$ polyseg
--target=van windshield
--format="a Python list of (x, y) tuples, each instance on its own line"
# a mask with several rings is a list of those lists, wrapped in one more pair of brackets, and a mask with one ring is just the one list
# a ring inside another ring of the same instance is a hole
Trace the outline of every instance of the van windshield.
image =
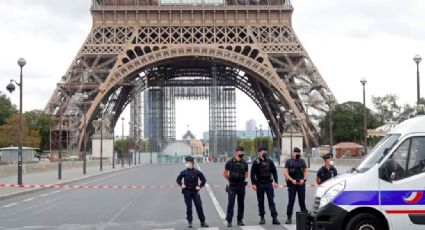
[(352, 170), (361, 173), (363, 173), (367, 171), (375, 165), (384, 155), (385, 150), (389, 151), (397, 142), (400, 136), (400, 134), (390, 134), (385, 137), (367, 154), (362, 162)]

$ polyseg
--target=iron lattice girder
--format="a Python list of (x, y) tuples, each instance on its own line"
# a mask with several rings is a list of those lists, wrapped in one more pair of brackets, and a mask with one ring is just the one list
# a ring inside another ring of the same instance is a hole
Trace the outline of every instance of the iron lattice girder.
[[(306, 139), (311, 138), (316, 145), (318, 142), (317, 121), (328, 109), (326, 102), (330, 91), (293, 31), (291, 24), (292, 7), (267, 6), (203, 7), (152, 7), (148, 9), (111, 7), (107, 8), (100, 6), (92, 9), (93, 21), (93, 28), (75, 59), (55, 91), (46, 108), (46, 112), (57, 117), (60, 107), (67, 111), (71, 106), (73, 100), (76, 104), (92, 103), (87, 112), (88, 124), (99, 115), (98, 105), (101, 101), (107, 104), (106, 112), (117, 111), (113, 124), (132, 97), (132, 93), (135, 89), (134, 80), (145, 84), (147, 76), (135, 76), (139, 73), (183, 58), (202, 61), (209, 64), (216, 63), (230, 68), (244, 71), (246, 75), (237, 79), (238, 87), (250, 96), (273, 124), (272, 128), (276, 133), (275, 137), (280, 138), (280, 127), (274, 118), (283, 105), (286, 110), (293, 109), (295, 117), (306, 118), (306, 101), (313, 110), (309, 119), (318, 118), (311, 121), (307, 119), (300, 128)], [(72, 125), (82, 130), (82, 114), (81, 110)], [(85, 100), (74, 100), (76, 93), (87, 93), (90, 97)], [(85, 131), (76, 134), (81, 143)], [(176, 15), (181, 15), (175, 20), (169, 20)], [(335, 101), (334, 97), (330, 96), (331, 101)], [(267, 103), (263, 102), (266, 97)]]

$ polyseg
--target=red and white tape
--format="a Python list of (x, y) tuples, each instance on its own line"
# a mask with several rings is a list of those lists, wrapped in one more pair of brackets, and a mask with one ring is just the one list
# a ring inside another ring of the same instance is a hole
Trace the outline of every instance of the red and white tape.
[[(176, 185), (49, 185), (21, 184), (23, 185), (15, 184), (0, 184), (0, 188), (3, 187), (26, 188), (44, 188), (67, 189), (159, 189), (176, 188), (180, 188), (180, 186)], [(221, 185), (213, 185), (207, 184), (206, 186), (213, 188), (221, 188), (225, 186)], [(306, 187), (315, 187), (318, 185), (312, 184), (308, 184), (310, 185), (306, 185)], [(279, 188), (287, 188), (287, 186), (285, 185), (279, 185)], [(246, 186), (249, 187), (253, 187), (250, 185)]]

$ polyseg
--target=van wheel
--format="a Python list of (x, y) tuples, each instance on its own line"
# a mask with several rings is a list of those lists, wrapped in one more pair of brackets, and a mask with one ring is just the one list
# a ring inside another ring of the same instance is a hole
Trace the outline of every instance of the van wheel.
[(372, 214), (366, 213), (361, 213), (354, 216), (349, 220), (345, 229), (348, 230), (382, 230), (386, 229), (384, 224), (380, 218)]

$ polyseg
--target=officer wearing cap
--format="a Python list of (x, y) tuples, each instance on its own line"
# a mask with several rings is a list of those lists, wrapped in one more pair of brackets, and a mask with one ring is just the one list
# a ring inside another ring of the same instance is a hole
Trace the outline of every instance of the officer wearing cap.
[(257, 192), (257, 197), (259, 210), (260, 220), (259, 225), (265, 224), (264, 214), (265, 216), (264, 197), (264, 193), (266, 193), (271, 214), (273, 220), (272, 223), (278, 226), (280, 223), (277, 218), (278, 214), (275, 207), (274, 198), (274, 189), (278, 187), (278, 177), (276, 168), (273, 161), (268, 158), (267, 151), (267, 147), (260, 147), (258, 150), (258, 158), (253, 163), (251, 169), (251, 181), (253, 190)]
[[(178, 176), (176, 181), (178, 185), (182, 188), (182, 194), (183, 194), (187, 210), (186, 213), (187, 215), (188, 227), (192, 229), (192, 222), (193, 218), (192, 213), (192, 200), (195, 205), (197, 214), (199, 219), (201, 223), (201, 227), (208, 227), (205, 221), (205, 217), (203, 212), (202, 203), (199, 192), (201, 188), (205, 186), (206, 182), (206, 178), (204, 176), (202, 172), (194, 168), (194, 158), (190, 156), (185, 158), (186, 164), (186, 169), (180, 172), (179, 176)], [(182, 179), (184, 179), (184, 183), (182, 183)], [(198, 184), (199, 180), (202, 182)]]
[(235, 201), (237, 196), (238, 207), (237, 218), (237, 226), (243, 226), (245, 225), (243, 221), (244, 211), (245, 188), (246, 184), (245, 180), (248, 176), (248, 166), (247, 162), (243, 159), (244, 153), (244, 147), (238, 146), (235, 150), (235, 156), (226, 163), (223, 175), (229, 182), (228, 191), (228, 202), (226, 219), (227, 223), (227, 227), (232, 227), (232, 223)]
[(318, 185), (322, 184), (324, 182), (329, 179), (337, 176), (337, 170), (333, 165), (333, 155), (329, 153), (330, 154), (325, 154), (325, 155), (321, 157), (324, 159), (325, 163), (325, 165), (320, 168), (317, 173), (316, 181)]
[(287, 213), (287, 220), (284, 224), (291, 224), (292, 220), (293, 206), (294, 206), (295, 198), (298, 192), (298, 199), (301, 211), (307, 212), (305, 201), (305, 183), (308, 177), (309, 171), (308, 173), (308, 168), (305, 162), (301, 157), (301, 151), (299, 148), (295, 147), (293, 151), (293, 158), (287, 160), (285, 164), (284, 171), (284, 175), (286, 179), (288, 188), (288, 194), (289, 200), (288, 198)]

